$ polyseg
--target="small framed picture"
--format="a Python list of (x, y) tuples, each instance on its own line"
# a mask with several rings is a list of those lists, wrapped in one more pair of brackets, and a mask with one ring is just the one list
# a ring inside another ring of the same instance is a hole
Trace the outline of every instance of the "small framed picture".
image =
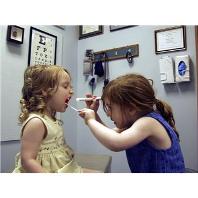
[(50, 34), (41, 30), (37, 29), (33, 27), (30, 27), (30, 31), (29, 50), (28, 61), (28, 65), (39, 65), (37, 64), (44, 65), (52, 65), (56, 64), (56, 54), (57, 40), (57, 36)]
[(158, 54), (164, 53), (177, 51), (186, 50), (186, 30), (185, 26), (176, 26), (172, 27), (158, 30), (155, 30), (155, 53)]
[(103, 33), (103, 26), (99, 25), (81, 25), (83, 26), (79, 26), (79, 39), (82, 39), (94, 36), (99, 35)]
[(24, 33), (24, 28), (17, 26), (13, 25), (9, 25), (7, 31), (7, 41), (13, 42), (17, 44), (21, 44), (23, 43)]
[(131, 28), (129, 27), (133, 27), (136, 25), (126, 25), (128, 26), (124, 25), (110, 25), (110, 32), (117, 31), (122, 29)]

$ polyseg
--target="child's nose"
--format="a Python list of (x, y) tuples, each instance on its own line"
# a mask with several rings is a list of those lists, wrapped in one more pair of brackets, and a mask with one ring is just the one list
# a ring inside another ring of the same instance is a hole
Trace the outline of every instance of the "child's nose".
[(74, 94), (74, 92), (72, 88), (70, 90), (70, 94)]

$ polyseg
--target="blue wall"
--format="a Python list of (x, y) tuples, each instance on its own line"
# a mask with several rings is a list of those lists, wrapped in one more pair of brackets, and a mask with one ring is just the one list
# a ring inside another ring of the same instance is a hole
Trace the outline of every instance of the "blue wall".
[[(90, 49), (97, 51), (119, 47), (134, 44), (139, 44), (139, 57), (134, 58), (134, 64), (130, 66), (125, 59), (113, 61), (109, 62), (110, 78), (111, 79), (128, 72), (138, 72), (154, 80), (154, 86), (158, 97), (165, 100), (171, 104), (174, 111), (177, 128), (180, 134), (181, 140), (181, 144), (187, 167), (198, 170), (198, 142), (197, 119), (197, 70), (195, 52), (195, 30), (194, 26), (187, 26), (187, 50), (178, 52), (156, 55), (154, 47), (154, 30), (164, 28), (167, 26), (136, 26), (131, 28), (113, 32), (109, 32), (109, 26), (104, 26), (104, 34), (81, 40), (78, 40), (78, 26), (66, 26), (64, 30), (58, 28), (54, 26), (33, 26), (58, 36), (57, 55), (57, 64), (63, 65), (70, 71), (72, 78), (75, 93), (71, 103), (79, 108), (84, 106), (84, 103), (75, 103), (75, 98), (84, 96), (86, 93), (91, 91), (87, 78), (83, 74), (83, 62), (85, 50)], [(29, 30), (30, 26), (23, 26), (25, 30), (24, 44), (20, 47), (6, 42), (6, 36), (7, 26), (0, 26), (0, 39), (1, 47), (0, 51), (1, 85), (1, 140), (5, 140), (1, 144), (1, 172), (10, 172), (14, 167), (14, 160), (15, 154), (20, 150), (19, 138), (20, 128), (17, 124), (17, 118), (19, 111), (19, 106), (18, 104), (20, 96), (24, 70), (27, 66), (29, 41)], [(112, 165), (112, 172), (129, 172), (129, 170), (124, 152), (112, 152), (108, 150), (95, 139), (81, 118), (77, 116), (72, 110), (68, 109), (65, 113), (60, 115), (64, 123), (65, 136), (68, 144), (78, 153), (107, 154), (113, 156)], [(191, 59), (191, 82), (185, 83), (166, 85), (161, 84), (160, 79), (158, 62), (161, 57), (166, 55), (173, 56), (188, 54)], [(94, 91), (94, 95), (100, 95), (103, 85), (103, 78), (100, 78)], [(106, 124), (113, 127), (112, 123), (106, 116), (100, 107), (99, 113)]]
[[(104, 30), (104, 34), (78, 41), (78, 83), (78, 88), (77, 92), (79, 96), (83, 96), (86, 93), (91, 91), (91, 90), (88, 84), (88, 80), (82, 75), (83, 71), (82, 72), (83, 59), (86, 49), (93, 49), (95, 52), (134, 44), (139, 44), (139, 57), (134, 58), (134, 64), (130, 66), (125, 59), (121, 60), (117, 60), (109, 62), (109, 66), (110, 80), (122, 74), (133, 72), (141, 73), (147, 77), (153, 79), (154, 83), (154, 87), (158, 98), (160, 98), (168, 102), (173, 108), (177, 128), (180, 134), (181, 140), (181, 144), (185, 159), (186, 166), (193, 169), (198, 170), (198, 141), (197, 118), (197, 73), (195, 45), (195, 30), (194, 26), (187, 26), (186, 30), (187, 38), (187, 49), (188, 50), (157, 55), (155, 53), (155, 49), (154, 30), (165, 28), (167, 26), (138, 26), (113, 32), (109, 32), (109, 26), (105, 26)], [(191, 59), (191, 82), (165, 85), (161, 84), (160, 80), (159, 59), (163, 56), (170, 56), (174, 59), (178, 55), (183, 55), (188, 54)], [(129, 172), (124, 152), (114, 153), (109, 151), (98, 143), (90, 133), (80, 118), (78, 120), (78, 131), (79, 133), (77, 141), (78, 150), (90, 153), (90, 145), (92, 149), (91, 152), (111, 154), (113, 156), (112, 167), (112, 172)], [(103, 87), (103, 79), (98, 79), (97, 86), (94, 92), (95, 95), (100, 95)], [(108, 125), (112, 126), (111, 121), (106, 117), (104, 111), (103, 113), (102, 108), (100, 113)], [(84, 144), (84, 142), (89, 142), (89, 144)], [(79, 108), (81, 105), (79, 102)]]

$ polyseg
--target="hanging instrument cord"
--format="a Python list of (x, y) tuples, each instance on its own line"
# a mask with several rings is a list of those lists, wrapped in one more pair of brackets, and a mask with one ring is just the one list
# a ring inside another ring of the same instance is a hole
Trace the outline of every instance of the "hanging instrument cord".
[(104, 59), (105, 73), (105, 77), (103, 89), (104, 89), (109, 82), (109, 70), (108, 57), (106, 53), (104, 53)]

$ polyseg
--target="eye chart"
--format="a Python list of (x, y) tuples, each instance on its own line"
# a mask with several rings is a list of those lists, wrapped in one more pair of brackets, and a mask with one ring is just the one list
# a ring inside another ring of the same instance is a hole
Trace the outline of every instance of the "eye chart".
[(29, 54), (28, 59), (28, 65), (52, 65), (56, 64), (56, 54), (57, 38), (56, 36), (43, 31), (32, 27), (30, 29)]

